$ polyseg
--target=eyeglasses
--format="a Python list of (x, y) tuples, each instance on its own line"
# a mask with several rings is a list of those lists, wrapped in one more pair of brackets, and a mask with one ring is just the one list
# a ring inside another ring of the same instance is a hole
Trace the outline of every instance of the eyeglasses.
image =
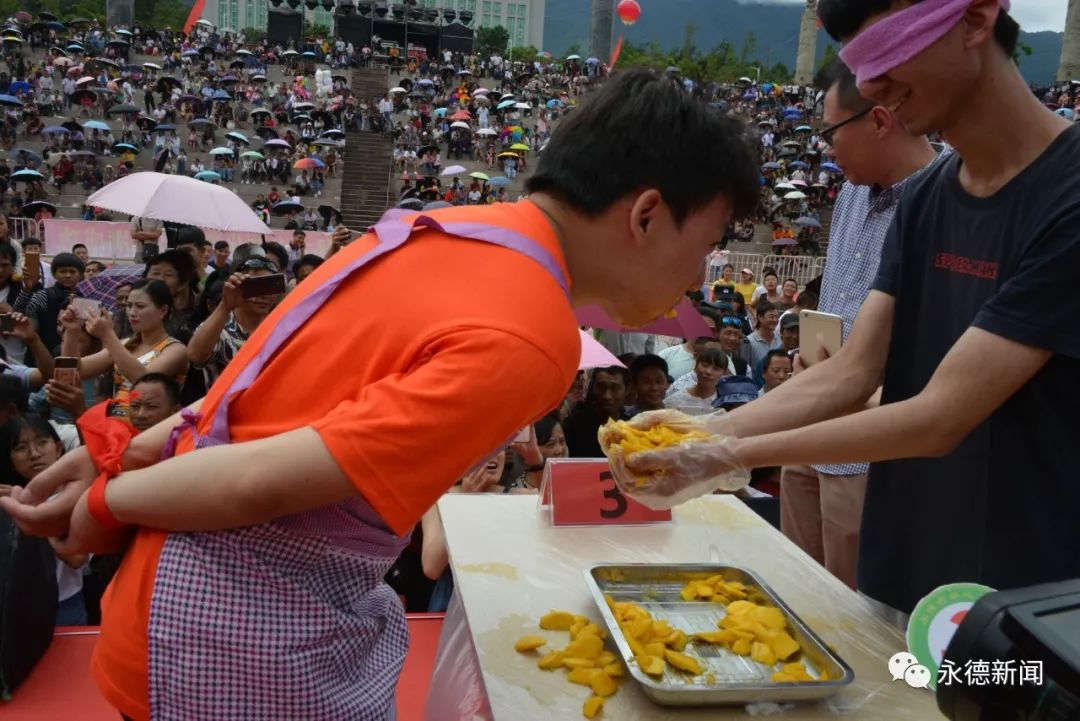
[(856, 121), (866, 116), (873, 110), (874, 106), (871, 106), (841, 122), (822, 130), (819, 134), (826, 143), (831, 146), (834, 144), (834, 135), (836, 131), (848, 124)]
[(243, 262), (239, 269), (240, 272), (254, 270), (268, 270), (274, 273), (279, 271), (277, 264), (266, 258), (256, 256), (249, 258)]
[(722, 325), (726, 327), (731, 326), (742, 329), (742, 320), (737, 317), (722, 317), (721, 320)]

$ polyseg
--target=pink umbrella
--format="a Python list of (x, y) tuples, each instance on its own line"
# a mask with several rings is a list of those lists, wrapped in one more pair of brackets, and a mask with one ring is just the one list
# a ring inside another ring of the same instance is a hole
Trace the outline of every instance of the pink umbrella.
[(457, 121), (466, 121), (471, 118), (471, 114), (468, 111), (460, 110), (450, 116), (450, 120)]
[(675, 309), (675, 316), (657, 319), (641, 328), (627, 328), (614, 321), (600, 306), (586, 306), (575, 309), (577, 319), (580, 325), (622, 332), (641, 332), (692, 339), (704, 336), (714, 336), (715, 332), (706, 324), (689, 299), (684, 299)]
[(145, 171), (131, 174), (110, 183), (91, 195), (86, 201), (90, 206), (104, 208), (115, 212), (219, 230), (267, 234), (271, 232), (242, 198), (223, 186), (202, 182), (191, 177)]
[(625, 365), (605, 347), (595, 339), (587, 332), (579, 330), (582, 346), (579, 370), (617, 366), (625, 367)]

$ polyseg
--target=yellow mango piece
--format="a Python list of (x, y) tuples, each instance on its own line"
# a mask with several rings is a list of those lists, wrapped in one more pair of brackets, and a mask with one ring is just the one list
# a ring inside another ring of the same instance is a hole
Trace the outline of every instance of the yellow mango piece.
[(781, 668), (781, 672), (791, 675), (803, 672), (805, 670), (802, 663), (798, 662), (784, 664)]
[(745, 656), (749, 656), (751, 649), (751, 642), (746, 639), (740, 639), (732, 643), (731, 650), (738, 655)]
[(563, 659), (563, 664), (566, 668), (571, 669), (585, 668), (586, 669), (594, 669), (596, 665), (593, 660), (574, 657), (567, 657)]
[(703, 440), (708, 436), (700, 431), (685, 432), (663, 425), (658, 425), (648, 429), (641, 429), (635, 428), (625, 421), (610, 421), (603, 427), (602, 436), (610, 434), (610, 438), (617, 439), (610, 443), (610, 447), (604, 449), (606, 454), (611, 448), (620, 447), (625, 455), (664, 448), (691, 440)]
[(757, 607), (751, 614), (754, 621), (759, 623), (768, 629), (779, 630), (783, 630), (786, 626), (786, 620), (779, 608), (768, 607)]
[(744, 590), (736, 588), (729, 587), (725, 587), (725, 595), (726, 595), (735, 600), (743, 600), (747, 598), (747, 594)]
[(609, 676), (613, 678), (621, 678), (625, 677), (625, 671), (623, 665), (619, 662), (616, 661), (603, 667), (603, 671)]
[(746, 630), (742, 627), (737, 627), (739, 628), (729, 629), (734, 641), (735, 640), (744, 639), (752, 643), (755, 639), (755, 634), (751, 631)]
[(595, 670), (592, 675), (590, 681), (590, 685), (594, 693), (598, 696), (603, 697), (607, 697), (612, 695), (616, 692), (618, 687), (616, 682), (602, 670)]
[(726, 629), (733, 629), (739, 626), (745, 621), (740, 617), (729, 613), (718, 622), (718, 627)]
[(663, 657), (665, 649), (665, 645), (661, 642), (653, 642), (645, 644), (645, 649), (646, 655), (652, 656)]
[(596, 624), (592, 623), (589, 623), (580, 629), (579, 635), (594, 635), (603, 639), (607, 639), (607, 631)]
[(817, 680), (822, 681), (827, 681), (831, 680), (828, 673), (827, 669), (822, 669)]
[(572, 683), (578, 684), (586, 686), (590, 686), (591, 677), (595, 671), (594, 669), (579, 668), (570, 670), (566, 678)]
[(627, 633), (628, 636), (641, 640), (651, 629), (652, 622), (648, 617), (635, 619), (631, 622), (629, 630)]
[(697, 598), (696, 585), (691, 583), (684, 587), (680, 592), (680, 597), (685, 601), (689, 602)]
[(570, 636), (572, 640), (577, 638), (581, 630), (586, 627), (587, 624), (579, 622), (574, 622), (571, 626), (569, 630)]
[(652, 632), (655, 637), (662, 638), (668, 636), (673, 630), (666, 621), (659, 620), (657, 621), (653, 621), (652, 626)]
[(688, 655), (671, 650), (665, 650), (664, 657), (667, 663), (676, 668), (696, 676), (701, 674), (703, 670), (697, 660)]
[(771, 679), (773, 682), (780, 683), (790, 683), (798, 681), (797, 679), (789, 674), (782, 672), (777, 672), (771, 675)]
[(714, 674), (709, 673), (705, 675), (704, 680), (706, 684), (711, 685), (715, 684), (716, 679)]
[(592, 623), (588, 617), (581, 615), (574, 615), (574, 623), (577, 624), (588, 625), (586, 624)]
[(733, 636), (729, 630), (721, 630), (713, 632), (701, 632), (693, 634), (695, 639), (711, 644), (725, 644), (733, 642)]
[(759, 663), (769, 666), (773, 666), (777, 661), (775, 654), (769, 646), (762, 642), (755, 642), (751, 644), (751, 651), (750, 655), (753, 660)]
[(615, 662), (617, 659), (616, 655), (610, 651), (604, 650), (598, 657), (595, 664), (599, 667), (606, 666)]
[(656, 656), (647, 655), (638, 658), (639, 667), (647, 674), (653, 676), (663, 676), (666, 664), (664, 659)]
[(596, 660), (603, 650), (603, 640), (594, 635), (588, 634), (581, 635), (570, 643), (564, 650), (567, 657), (575, 657)]
[(631, 651), (635, 657), (646, 655), (644, 645), (639, 641), (633, 637), (627, 636), (627, 641)]
[(568, 612), (562, 611), (552, 611), (540, 618), (539, 623), (540, 628), (546, 630), (569, 630), (574, 622), (574, 616)]
[(704, 580), (703, 583), (714, 587), (714, 588), (723, 583), (723, 579), (722, 575), (714, 575)]
[(712, 598), (715, 592), (713, 586), (702, 583), (696, 585), (695, 592), (698, 598), (707, 599)]
[(617, 605), (618, 605), (610, 595), (611, 594), (604, 594), (604, 599), (609, 609), (614, 613), (617, 609)]
[(753, 611), (756, 607), (751, 601), (738, 600), (740, 601), (735, 601), (728, 605), (727, 612), (729, 616), (738, 616)]
[(676, 651), (683, 651), (686, 647), (686, 634), (676, 628), (671, 634), (664, 639), (664, 644)]
[(561, 651), (552, 651), (539, 660), (537, 665), (540, 669), (550, 671), (562, 667), (565, 656), (565, 653)]
[(522, 653), (532, 651), (546, 645), (547, 641), (546, 639), (540, 636), (524, 636), (515, 643), (515, 650)]
[(584, 702), (583, 711), (584, 716), (589, 719), (596, 717), (603, 707), (604, 699), (598, 696), (592, 696)]
[(779, 631), (768, 643), (777, 659), (782, 661), (789, 658), (800, 650), (799, 644), (788, 634), (783, 631)]

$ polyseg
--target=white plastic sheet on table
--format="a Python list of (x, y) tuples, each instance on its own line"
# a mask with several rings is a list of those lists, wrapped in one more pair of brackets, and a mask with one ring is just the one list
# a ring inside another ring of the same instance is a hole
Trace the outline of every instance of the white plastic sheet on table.
[(535, 496), (454, 494), (439, 501), (455, 580), (455, 598), (445, 620), (425, 717), (425, 721), (579, 719), (588, 689), (568, 682), (563, 671), (546, 672), (536, 668), (537, 655), (514, 652), (514, 640), (526, 634), (546, 635), (552, 648), (567, 645), (567, 633), (538, 630), (538, 618), (553, 608), (600, 619), (585, 584), (582, 569), (596, 563), (718, 563), (754, 569), (829, 646), (854, 669), (855, 683), (828, 700), (806, 705), (671, 709), (652, 704), (628, 678), (604, 705), (604, 718), (631, 721), (744, 719), (749, 715), (775, 712), (786, 721), (804, 721), (843, 718), (871, 721), (928, 721), (941, 718), (931, 692), (892, 681), (886, 663), (893, 653), (906, 647), (901, 633), (874, 614), (871, 604), (841, 583), (732, 496), (708, 496), (675, 508), (673, 523), (650, 526), (554, 528), (537, 509)]

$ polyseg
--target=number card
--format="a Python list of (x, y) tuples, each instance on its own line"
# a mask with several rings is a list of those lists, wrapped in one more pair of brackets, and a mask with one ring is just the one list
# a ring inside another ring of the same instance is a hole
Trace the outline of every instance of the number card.
[(591, 525), (635, 525), (670, 522), (672, 518), (670, 510), (659, 511), (653, 510), (622, 494), (617, 487), (612, 476), (606, 459), (553, 459), (548, 461), (540, 494), (540, 503), (542, 508), (550, 505), (552, 524), (558, 526)]

